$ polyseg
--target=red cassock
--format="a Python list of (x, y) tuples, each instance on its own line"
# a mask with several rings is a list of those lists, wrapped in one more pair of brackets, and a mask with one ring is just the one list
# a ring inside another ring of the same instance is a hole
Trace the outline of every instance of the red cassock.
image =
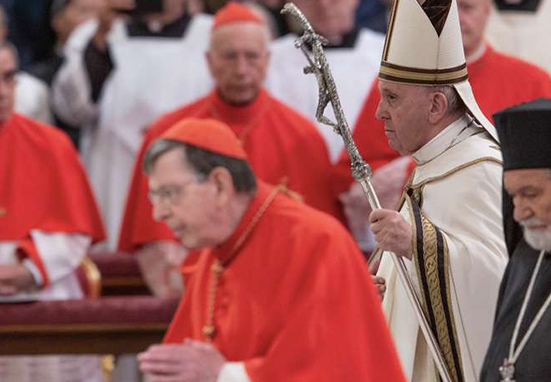
[(300, 194), (306, 203), (330, 214), (343, 221), (342, 209), (331, 187), (331, 166), (324, 141), (312, 123), (262, 90), (253, 103), (243, 107), (234, 107), (224, 102), (215, 91), (200, 100), (169, 113), (152, 125), (146, 136), (136, 163), (125, 210), (119, 243), (119, 250), (133, 250), (148, 242), (175, 239), (164, 223), (155, 222), (152, 217), (152, 207), (147, 198), (148, 189), (147, 180), (141, 169), (144, 154), (149, 144), (177, 122), (185, 118), (214, 118), (227, 124), (240, 139), (247, 154), (247, 158), (257, 177), (268, 183), (275, 185), (285, 181), (288, 188)]
[(14, 113), (0, 127), (0, 212), (0, 241), (18, 241), (21, 252), (30, 257), (40, 270), (46, 285), (49, 281), (44, 267), (30, 236), (30, 231), (34, 229), (53, 233), (84, 234), (92, 238), (93, 242), (101, 241), (105, 236), (99, 213), (84, 171), (77, 154), (68, 138), (60, 131)]
[[(542, 97), (551, 97), (551, 78), (544, 70), (532, 64), (498, 52), (488, 45), (482, 57), (467, 65), (470, 83), (479, 106), (487, 118), (492, 119), (492, 115), (501, 109)], [(354, 130), (353, 137), (363, 158), (371, 165), (374, 170), (398, 157), (399, 153), (389, 147), (384, 130), (384, 123), (376, 118), (376, 112), (380, 97), (376, 80), (361, 111)], [(343, 152), (336, 167), (337, 178), (335, 186), (337, 195), (347, 190), (353, 180), (350, 171), (350, 163), (347, 153)]]
[(206, 342), (202, 327), (208, 322), (213, 262), (218, 261), (225, 265), (219, 280), (215, 299), (213, 320), (215, 335), (212, 342), (230, 362), (243, 362), (249, 378), (255, 382), (325, 382), (347, 381), (378, 382), (404, 381), (400, 365), (367, 267), (351, 236), (337, 220), (279, 193), (257, 219), (269, 199), (274, 196), (274, 188), (260, 182), (258, 191), (232, 236), (218, 247), (204, 250), (195, 264), (184, 270), (186, 283), (185, 293), (165, 338), (165, 343), (179, 343), (188, 338)]

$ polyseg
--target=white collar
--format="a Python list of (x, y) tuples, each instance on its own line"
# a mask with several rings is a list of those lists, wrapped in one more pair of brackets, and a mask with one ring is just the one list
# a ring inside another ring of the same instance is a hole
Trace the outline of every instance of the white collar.
[(477, 132), (481, 128), (474, 122), (473, 118), (465, 114), (449, 125), (427, 143), (419, 149), (412, 155), (418, 166), (427, 163), (434, 159), (451, 147)]

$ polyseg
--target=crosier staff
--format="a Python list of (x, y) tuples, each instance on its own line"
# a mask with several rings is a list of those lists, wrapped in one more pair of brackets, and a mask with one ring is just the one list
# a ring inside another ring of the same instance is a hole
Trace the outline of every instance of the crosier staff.
[[(373, 210), (382, 208), (371, 182), (372, 172), (371, 168), (361, 156), (354, 142), (342, 108), (334, 80), (331, 73), (323, 48), (327, 41), (324, 37), (316, 33), (303, 13), (292, 3), (286, 3), (281, 12), (290, 14), (298, 19), (304, 31), (302, 36), (295, 41), (295, 46), (303, 52), (309, 65), (304, 68), (304, 74), (314, 74), (318, 83), (319, 99), (315, 118), (321, 123), (332, 127), (334, 131), (342, 137), (351, 161), (351, 171), (354, 178), (361, 186)], [(403, 259), (390, 252), (390, 256), (396, 267), (400, 279), (404, 287), (420, 325), (421, 329), (443, 382), (452, 382), (450, 375), (436, 339), (431, 330), (420, 301), (416, 293), (412, 282), (407, 272)], [(335, 123), (324, 115), (324, 111), (330, 103), (337, 121)], [(311, 46), (311, 52), (307, 48)]]

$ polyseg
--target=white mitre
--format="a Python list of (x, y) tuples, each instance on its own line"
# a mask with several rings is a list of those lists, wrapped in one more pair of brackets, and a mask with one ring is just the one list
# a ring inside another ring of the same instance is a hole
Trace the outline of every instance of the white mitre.
[[(384, 48), (379, 77), (384, 80), (400, 83), (416, 85), (449, 85), (455, 88), (472, 115), (476, 120), (497, 142), (498, 138), (495, 128), (482, 112), (475, 99), (469, 82), (463, 47), (456, 0), (426, 0), (421, 6), (417, 0), (395, 0), (391, 15)], [(429, 10), (432, 6), (431, 13), (436, 13), (431, 21), (425, 9)]]

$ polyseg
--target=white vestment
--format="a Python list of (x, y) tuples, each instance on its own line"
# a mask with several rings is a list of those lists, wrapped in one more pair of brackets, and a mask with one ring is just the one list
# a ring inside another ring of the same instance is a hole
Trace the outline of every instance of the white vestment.
[(67, 123), (84, 128), (81, 149), (83, 160), (103, 218), (107, 234), (107, 249), (115, 250), (130, 179), (136, 155), (141, 145), (144, 132), (151, 123), (163, 114), (179, 106), (190, 102), (212, 90), (212, 80), (208, 71), (205, 57), (212, 20), (210, 16), (196, 15), (191, 19), (183, 37), (173, 38), (138, 37), (128, 35), (124, 23), (119, 20), (115, 22), (107, 39), (114, 67), (104, 85), (97, 105), (92, 101), (90, 85), (83, 60), (84, 52), (97, 26), (96, 22), (89, 22), (83, 25), (72, 35), (65, 48), (66, 61), (54, 79), (53, 90), (54, 105), (57, 115)]
[(494, 8), (489, 19), (486, 31), (486, 37), (493, 47), (502, 52), (521, 58), (538, 65), (551, 74), (551, 50), (549, 46), (549, 38), (551, 35), (551, 1), (547, 0), (541, 0), (538, 8), (535, 13), (518, 11), (499, 11)]
[[(331, 127), (320, 124), (316, 121), (316, 112), (318, 104), (318, 86), (314, 74), (304, 75), (303, 69), (307, 64), (306, 59), (301, 51), (293, 46), (297, 35), (291, 34), (274, 41), (271, 46), (271, 56), (270, 67), (266, 81), (265, 86), (275, 97), (293, 108), (304, 116), (315, 122), (327, 145), (332, 164), (337, 161), (344, 145), (341, 137), (335, 133)], [(365, 29), (360, 29), (354, 48), (332, 48), (325, 51), (340, 98), (342, 106), (350, 128), (353, 129), (364, 102), (379, 71), (380, 63), (384, 42), (384, 35)], [(325, 113), (331, 120), (336, 121), (330, 104)]]
[[(502, 192), (501, 181), (502, 177), (501, 154), (498, 146), (482, 129), (472, 124), (468, 128), (468, 117), (463, 117), (452, 124), (414, 154), (417, 166), (411, 181), (407, 186), (413, 196), (404, 202), (400, 212), (412, 225), (415, 238), (413, 260), (404, 259), (419, 296), (426, 306), (426, 295), (422, 291), (437, 291), (436, 295), (430, 294), (430, 304), (436, 317), (442, 318), (444, 312), (449, 312), (452, 324), (446, 326), (456, 333), (441, 342), (459, 344), (459, 358), (464, 381), (473, 382), (477, 380), (490, 338), (500, 281), (508, 259), (503, 236), (501, 204)], [(437, 374), (415, 315), (389, 255), (384, 255), (377, 275), (386, 278), (387, 286), (383, 306), (407, 379), (416, 382), (427, 382), (436, 381)], [(414, 208), (411, 199), (420, 199), (420, 212)], [(425, 235), (439, 230), (441, 241), (437, 247), (437, 235)], [(443, 273), (435, 273), (435, 264)], [(448, 295), (445, 300), (442, 296), (442, 291)], [(432, 301), (434, 295), (441, 301)], [(418, 249), (422, 259), (417, 255)]]
[[(75, 273), (89, 247), (91, 240), (88, 236), (80, 234), (48, 233), (33, 229), (30, 234), (42, 261), (50, 282), (48, 286), (35, 292), (21, 293), (11, 296), (0, 296), (0, 302), (50, 300), (80, 299), (84, 298)], [(68, 382), (75, 381), (98, 382), (103, 381), (103, 374), (99, 357), (82, 355), (69, 356), (54, 356), (6, 356), (0, 357), (0, 381), (19, 382), (34, 382), (39, 380), (46, 382)], [(16, 255), (17, 243), (8, 241), (0, 241), (0, 265), (17, 264), (18, 260)], [(29, 269), (38, 283), (42, 284), (42, 277), (35, 264), (27, 259), (23, 262)]]
[(24, 115), (32, 119), (48, 124), (53, 124), (53, 119), (50, 108), (50, 91), (47, 85), (39, 79), (25, 72), (19, 72), (16, 77), (15, 98), (14, 110), (19, 113)]

